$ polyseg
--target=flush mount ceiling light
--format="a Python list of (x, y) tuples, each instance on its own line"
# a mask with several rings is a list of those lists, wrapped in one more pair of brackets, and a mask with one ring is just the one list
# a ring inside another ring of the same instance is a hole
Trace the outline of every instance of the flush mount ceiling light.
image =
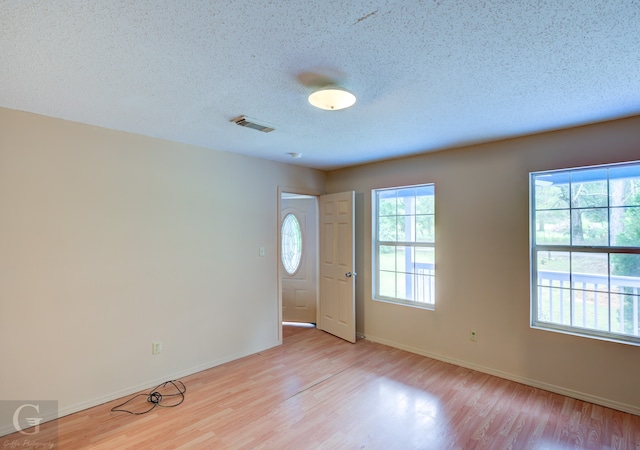
[(347, 108), (355, 104), (356, 100), (355, 95), (345, 89), (335, 86), (325, 86), (314, 91), (308, 98), (309, 102), (315, 107), (326, 110), (339, 110)]

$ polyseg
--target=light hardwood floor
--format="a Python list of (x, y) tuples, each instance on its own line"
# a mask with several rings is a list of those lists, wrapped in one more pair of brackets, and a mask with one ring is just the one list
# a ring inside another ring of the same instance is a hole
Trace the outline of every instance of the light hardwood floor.
[[(350, 344), (316, 329), (286, 326), (284, 330), (284, 345), (183, 378), (187, 391), (184, 403), (174, 408), (160, 408), (141, 416), (110, 412), (111, 408), (124, 400), (111, 402), (60, 419), (42, 426), (40, 439), (46, 439), (47, 430), (57, 425), (58, 449), (162, 449), (179, 448), (202, 449), (552, 449), (640, 449), (640, 417), (602, 407), (363, 340)], [(14, 434), (0, 438), (0, 449), (9, 448), (17, 440), (22, 444), (25, 437)], [(132, 406), (144, 409), (149, 404), (143, 399)]]

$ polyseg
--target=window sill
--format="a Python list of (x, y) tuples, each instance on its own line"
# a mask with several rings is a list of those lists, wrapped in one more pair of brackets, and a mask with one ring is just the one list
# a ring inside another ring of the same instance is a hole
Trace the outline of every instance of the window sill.
[(640, 346), (640, 337), (636, 337), (603, 332), (599, 332), (596, 330), (583, 329), (565, 326), (544, 322), (535, 322), (531, 324), (531, 328), (534, 329), (559, 333), (585, 338), (635, 346)]
[(435, 304), (421, 303), (399, 300), (394, 299), (378, 298), (371, 299), (374, 301), (396, 305), (408, 307), (424, 310), (435, 311)]

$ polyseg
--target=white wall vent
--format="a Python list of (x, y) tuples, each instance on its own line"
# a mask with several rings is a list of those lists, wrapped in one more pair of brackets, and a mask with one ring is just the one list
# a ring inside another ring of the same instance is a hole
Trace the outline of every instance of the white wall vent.
[(265, 125), (257, 123), (253, 120), (243, 115), (230, 120), (240, 126), (241, 126), (257, 130), (263, 132), (267, 133), (275, 130), (275, 128)]

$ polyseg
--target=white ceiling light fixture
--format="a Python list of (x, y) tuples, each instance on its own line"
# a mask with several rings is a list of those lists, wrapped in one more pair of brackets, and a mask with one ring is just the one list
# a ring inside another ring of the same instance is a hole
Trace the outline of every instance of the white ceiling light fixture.
[(343, 88), (331, 85), (317, 89), (307, 98), (312, 105), (318, 108), (326, 110), (341, 110), (353, 106), (356, 102), (356, 98), (354, 94)]

